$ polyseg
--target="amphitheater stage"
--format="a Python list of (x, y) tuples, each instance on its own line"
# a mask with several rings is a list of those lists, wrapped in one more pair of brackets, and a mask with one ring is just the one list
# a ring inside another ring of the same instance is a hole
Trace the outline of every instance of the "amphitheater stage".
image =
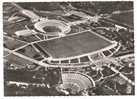
[(69, 58), (70, 56), (70, 58), (74, 57), (78, 57), (85, 54), (89, 54), (99, 50), (104, 49), (113, 45), (113, 43), (107, 39), (99, 35), (92, 31), (83, 31), (85, 32), (78, 33), (71, 35), (60, 38), (58, 38), (50, 40), (40, 42), (36, 43), (43, 49), (50, 54), (53, 59)]

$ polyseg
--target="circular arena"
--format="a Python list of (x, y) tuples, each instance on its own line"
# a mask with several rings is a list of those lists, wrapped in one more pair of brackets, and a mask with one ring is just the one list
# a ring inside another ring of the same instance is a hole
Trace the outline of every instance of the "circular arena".
[(59, 91), (62, 90), (62, 89), (67, 91), (71, 94), (75, 94), (83, 90), (95, 87), (95, 83), (92, 79), (92, 78), (87, 75), (80, 73), (68, 72), (70, 73), (63, 73), (62, 75), (62, 79), (63, 83), (61, 85), (57, 86), (57, 88)]
[(34, 27), (39, 31), (46, 34), (46, 35), (51, 36), (63, 36), (71, 31), (71, 30), (70, 26), (66, 23), (62, 21), (58, 20), (55, 20), (51, 19), (53, 20), (45, 19), (44, 20), (40, 20), (40, 21), (34, 24)]

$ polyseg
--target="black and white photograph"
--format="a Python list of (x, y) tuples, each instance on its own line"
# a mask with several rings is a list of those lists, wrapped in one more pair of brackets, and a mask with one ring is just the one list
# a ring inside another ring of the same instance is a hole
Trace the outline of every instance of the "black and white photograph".
[(135, 96), (135, 71), (134, 38), (134, 1), (74, 1), (57, 1), (29, 2), (14, 2), (14, 0), (10, 2), (3, 2), (2, 4), (3, 24), (3, 58), (3, 86), (4, 97), (18, 96), (87, 96)]

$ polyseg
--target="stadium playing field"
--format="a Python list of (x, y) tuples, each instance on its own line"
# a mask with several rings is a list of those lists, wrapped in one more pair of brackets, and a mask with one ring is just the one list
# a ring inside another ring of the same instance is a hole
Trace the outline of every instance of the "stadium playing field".
[(64, 37), (51, 40), (46, 41), (38, 42), (38, 44), (42, 49), (46, 50), (46, 52), (50, 53), (53, 58), (63, 58), (77, 56), (82, 55), (86, 53), (90, 53), (101, 49), (106, 47), (112, 44), (112, 43), (107, 40), (106, 40), (95, 34), (90, 31), (86, 31), (86, 32), (79, 33), (77, 34)]

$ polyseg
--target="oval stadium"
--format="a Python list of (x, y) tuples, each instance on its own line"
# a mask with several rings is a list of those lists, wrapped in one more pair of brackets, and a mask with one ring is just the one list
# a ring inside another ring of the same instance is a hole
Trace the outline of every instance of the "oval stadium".
[(34, 24), (34, 27), (39, 31), (43, 33), (46, 33), (46, 35), (56, 36), (65, 35), (69, 32), (71, 31), (71, 29), (69, 25), (62, 21), (58, 20), (52, 20), (54, 19), (50, 20), (48, 19), (44, 19)]

